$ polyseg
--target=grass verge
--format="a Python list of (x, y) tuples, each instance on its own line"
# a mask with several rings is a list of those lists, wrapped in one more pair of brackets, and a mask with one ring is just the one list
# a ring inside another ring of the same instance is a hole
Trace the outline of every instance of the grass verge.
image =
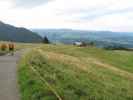
[[(43, 47), (39, 49), (33, 51), (24, 56), (19, 65), (19, 81), (21, 94), (21, 99), (24, 100), (132, 100), (133, 98), (133, 80), (130, 78), (123, 76), (124, 71), (121, 71), (121, 73), (119, 73), (111, 68), (102, 67), (102, 65), (100, 66), (97, 64), (91, 62), (93, 61), (86, 61), (84, 58), (88, 59), (94, 55), (93, 58), (100, 59), (98, 58), (102, 56), (102, 54), (97, 55), (97, 57), (95, 54), (91, 54), (90, 51), (92, 52), (96, 51), (100, 53), (101, 51), (103, 54), (103, 58), (107, 58), (107, 56), (105, 57), (106, 53), (107, 53), (109, 57), (108, 59), (113, 59), (112, 55), (115, 55), (112, 53), (108, 54), (107, 51), (103, 51), (95, 48), (89, 48), (87, 52), (86, 48), (69, 47), (65, 46), (59, 46), (53, 47), (46, 45), (48, 46)], [(119, 67), (121, 66), (115, 68), (120, 68), (120, 71), (124, 69)], [(127, 71), (129, 70), (124, 70), (128, 73), (131, 73)], [(117, 54), (121, 52), (115, 52)], [(41, 49), (42, 52), (40, 52), (40, 49)], [(112, 66), (108, 66), (106, 67), (110, 67)], [(126, 54), (121, 55), (123, 56)], [(125, 56), (126, 57), (130, 56), (128, 55), (129, 56)]]

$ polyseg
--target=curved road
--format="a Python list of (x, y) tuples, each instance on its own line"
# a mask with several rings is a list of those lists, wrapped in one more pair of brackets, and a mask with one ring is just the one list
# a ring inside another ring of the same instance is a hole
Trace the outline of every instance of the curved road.
[(0, 56), (0, 100), (20, 100), (19, 89), (18, 90), (17, 77), (17, 63), (21, 55), (21, 52), (19, 51), (17, 51), (14, 56), (9, 55), (9, 54), (4, 56)]

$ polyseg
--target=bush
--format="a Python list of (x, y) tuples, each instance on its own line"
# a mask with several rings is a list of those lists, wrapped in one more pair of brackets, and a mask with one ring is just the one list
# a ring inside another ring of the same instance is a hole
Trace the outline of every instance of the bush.
[(104, 47), (104, 49), (109, 50), (128, 50), (128, 48), (121, 46), (114, 45), (110, 46)]

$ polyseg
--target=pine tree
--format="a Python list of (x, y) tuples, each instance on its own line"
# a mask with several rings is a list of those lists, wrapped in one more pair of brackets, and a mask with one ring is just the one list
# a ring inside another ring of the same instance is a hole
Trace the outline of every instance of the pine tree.
[(44, 36), (43, 41), (43, 43), (49, 44), (50, 42), (46, 36)]

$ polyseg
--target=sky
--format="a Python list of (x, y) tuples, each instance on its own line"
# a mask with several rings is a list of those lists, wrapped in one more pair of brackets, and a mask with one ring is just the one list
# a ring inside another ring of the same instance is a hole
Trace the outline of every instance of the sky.
[(0, 20), (6, 23), (20, 27), (33, 28), (67, 28), (71, 29), (90, 30), (99, 30), (110, 31), (129, 32), (133, 32), (133, 0), (0, 0)]

